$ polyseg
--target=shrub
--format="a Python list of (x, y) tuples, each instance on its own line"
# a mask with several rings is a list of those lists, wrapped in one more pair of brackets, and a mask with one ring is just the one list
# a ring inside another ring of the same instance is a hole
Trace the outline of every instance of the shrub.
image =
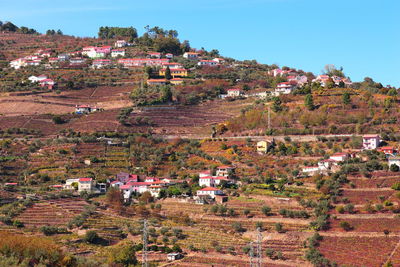
[(88, 231), (87, 231), (85, 235), (84, 239), (86, 242), (94, 244), (94, 243), (98, 242), (99, 238), (99, 237), (96, 231), (92, 230)]
[(283, 225), (280, 223), (275, 223), (275, 230), (279, 233), (283, 233), (286, 231), (283, 229)]
[[(396, 182), (398, 183), (393, 184), (391, 188), (395, 190), (400, 190), (400, 182)], [(397, 166), (396, 164), (395, 166)]]
[(340, 225), (340, 227), (346, 231), (349, 231), (353, 229), (353, 227), (346, 221), (341, 221), (339, 225)]
[[(398, 165), (394, 164), (390, 165), (390, 171), (395, 172), (399, 172), (400, 169)], [(395, 189), (398, 190), (400, 189)]]
[(66, 122), (67, 121), (60, 116), (54, 116), (52, 119), (55, 124), (62, 124)]
[(262, 212), (265, 216), (269, 216), (271, 211), (271, 208), (268, 206), (262, 206), (261, 210)]
[(241, 232), (245, 232), (246, 230), (246, 229), (242, 227), (242, 224), (238, 222), (234, 222), (232, 225), (232, 226), (236, 232), (241, 233)]

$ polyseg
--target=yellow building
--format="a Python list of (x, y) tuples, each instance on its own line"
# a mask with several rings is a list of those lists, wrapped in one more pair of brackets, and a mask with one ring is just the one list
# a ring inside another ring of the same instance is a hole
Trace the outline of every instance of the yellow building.
[[(170, 69), (171, 75), (173, 78), (178, 77), (187, 77), (188, 75), (188, 73), (186, 69), (180, 68), (182, 69)], [(159, 74), (161, 76), (165, 76), (166, 69), (160, 69)]]
[(266, 153), (268, 152), (268, 150), (270, 142), (266, 141), (261, 141), (257, 142), (257, 152)]

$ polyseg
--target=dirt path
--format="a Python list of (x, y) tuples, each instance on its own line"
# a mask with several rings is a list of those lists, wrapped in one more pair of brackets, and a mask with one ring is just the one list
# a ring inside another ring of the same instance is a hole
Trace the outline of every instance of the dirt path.
[(385, 263), (390, 261), (393, 256), (397, 250), (400, 246), (400, 239), (399, 241), (394, 248), (390, 254), (388, 258), (385, 262)]

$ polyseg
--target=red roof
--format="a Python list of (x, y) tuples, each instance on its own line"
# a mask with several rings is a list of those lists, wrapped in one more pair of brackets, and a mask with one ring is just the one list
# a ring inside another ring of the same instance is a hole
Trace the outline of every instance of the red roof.
[(391, 146), (385, 146), (387, 147), (382, 147), (379, 149), (384, 150), (392, 150), (395, 148)]
[(149, 79), (148, 82), (168, 82), (164, 79)]
[(199, 190), (200, 191), (220, 191), (220, 190), (214, 187), (208, 187), (204, 188)]
[(92, 178), (79, 178), (79, 182), (87, 182), (92, 181)]
[(375, 134), (371, 134), (367, 135), (364, 135), (363, 138), (379, 138), (379, 135)]
[(5, 183), (5, 185), (17, 185), (17, 183)]
[(55, 188), (61, 188), (64, 186), (62, 185), (53, 185), (50, 187)]
[(346, 153), (336, 153), (331, 156), (345, 156), (349, 154)]
[(130, 185), (135, 186), (151, 185), (153, 183), (149, 182), (129, 182)]
[(131, 185), (122, 185), (121, 184), (120, 189), (130, 189), (131, 187)]

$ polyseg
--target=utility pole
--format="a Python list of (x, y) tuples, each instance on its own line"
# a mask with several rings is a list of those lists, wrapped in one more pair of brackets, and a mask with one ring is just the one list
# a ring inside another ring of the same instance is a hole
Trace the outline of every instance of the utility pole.
[(262, 236), (260, 227), (258, 227), (257, 230), (257, 267), (262, 267)]
[(142, 258), (142, 267), (148, 267), (147, 250), (148, 243), (147, 242), (148, 236), (147, 221), (148, 220), (144, 219), (143, 226), (143, 241)]
[(270, 109), (270, 105), (268, 105), (268, 130), (272, 129), (271, 128), (271, 122)]

